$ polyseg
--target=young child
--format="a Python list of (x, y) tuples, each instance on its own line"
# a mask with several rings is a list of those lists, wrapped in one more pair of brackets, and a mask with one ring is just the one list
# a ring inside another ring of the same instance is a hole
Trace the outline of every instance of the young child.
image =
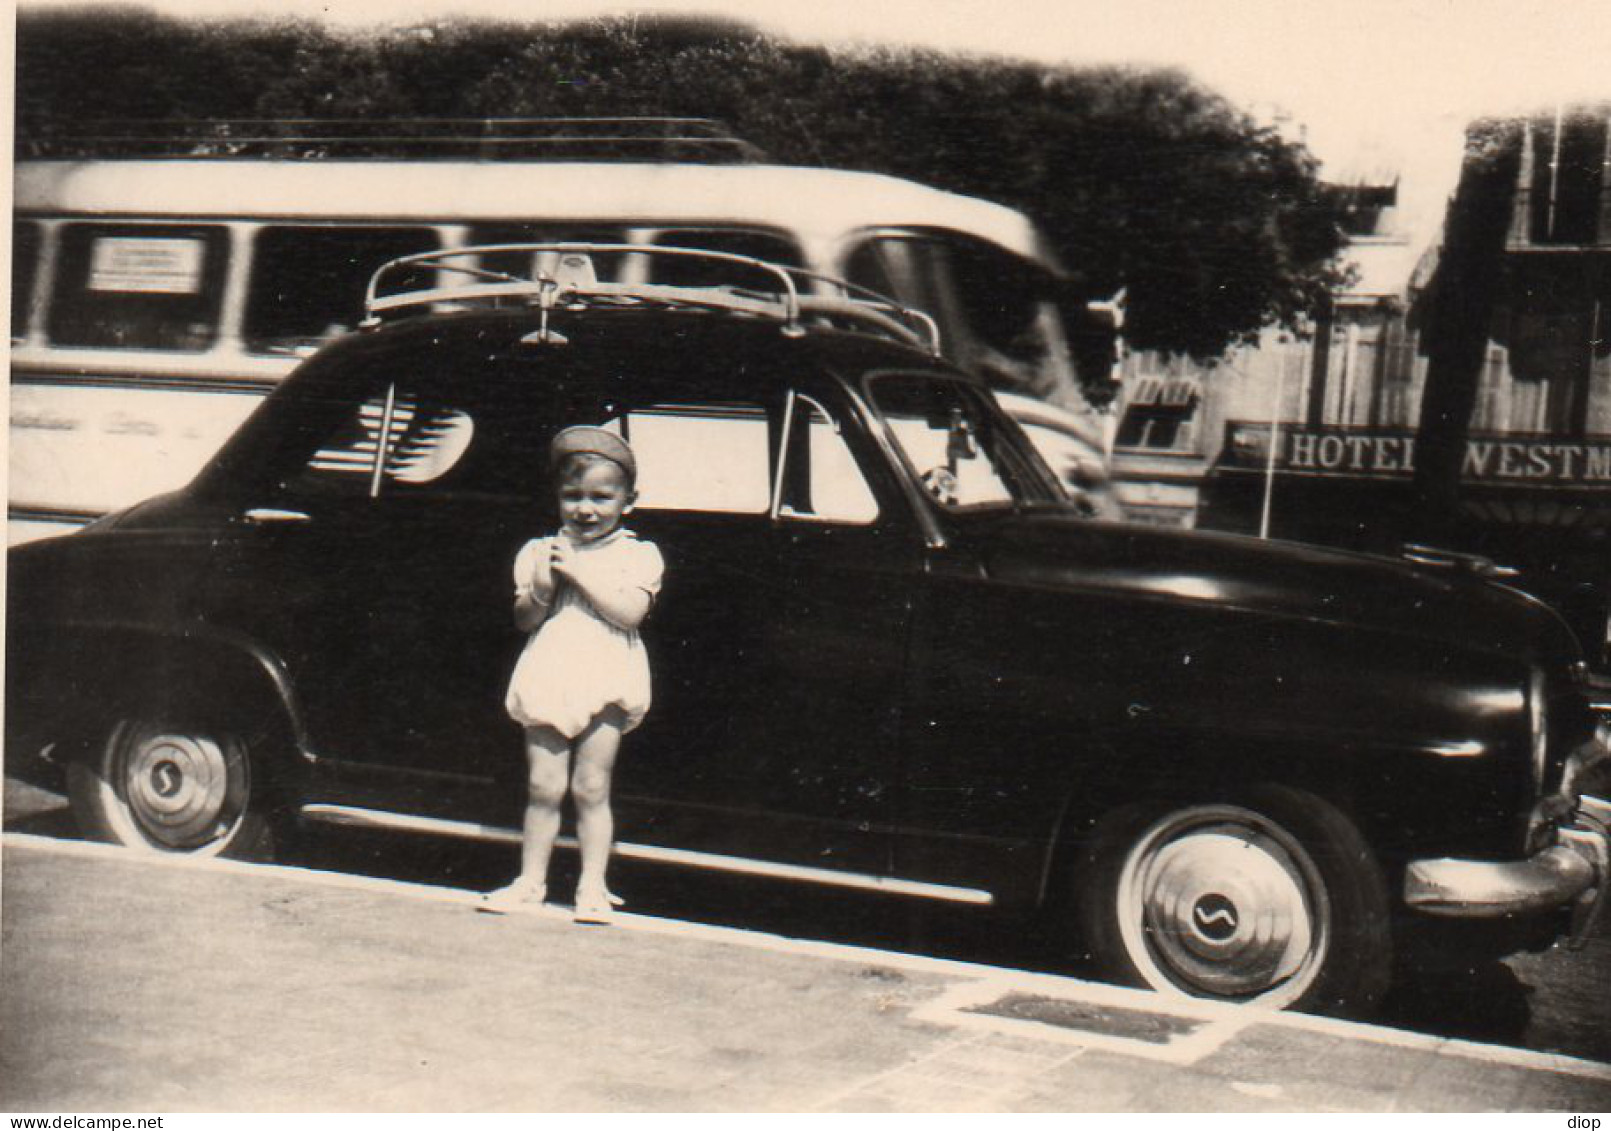
[(660, 588), (664, 562), (654, 544), (640, 541), (621, 524), (636, 499), (636, 461), (627, 443), (607, 430), (583, 426), (564, 429), (553, 440), (549, 462), (557, 485), (561, 529), (555, 536), (528, 541), (514, 563), (516, 624), (531, 635), (513, 671), (506, 697), (507, 713), (524, 727), (529, 776), (520, 874), (512, 884), (483, 896), (484, 909), (498, 911), (522, 904), (537, 906), (546, 898), (546, 877), (568, 783), (576, 811), (581, 864), (574, 916), (577, 922), (609, 922), (612, 900), (605, 881), (612, 844), (611, 777), (621, 736), (639, 725), (652, 702), (647, 657), (637, 630)]

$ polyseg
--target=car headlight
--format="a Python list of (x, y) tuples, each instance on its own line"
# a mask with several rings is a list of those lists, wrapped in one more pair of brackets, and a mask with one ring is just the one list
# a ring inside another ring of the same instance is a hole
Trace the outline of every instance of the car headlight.
[(1571, 821), (1578, 809), (1581, 796), (1586, 794), (1603, 797), (1611, 793), (1611, 715), (1602, 702), (1590, 703), (1597, 720), (1593, 733), (1568, 752), (1562, 761), (1558, 786), (1547, 793), (1542, 793), (1544, 776), (1548, 768), (1548, 714), (1544, 699), (1542, 674), (1535, 674), (1529, 688), (1529, 708), (1533, 747), (1533, 770), (1540, 796), (1531, 813), (1528, 827), (1527, 850), (1534, 853), (1552, 842), (1555, 829)]

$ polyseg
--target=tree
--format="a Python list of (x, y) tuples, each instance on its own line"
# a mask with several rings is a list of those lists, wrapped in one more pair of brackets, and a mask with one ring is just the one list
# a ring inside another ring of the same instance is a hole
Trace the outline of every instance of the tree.
[(890, 47), (839, 51), (778, 41), (738, 23), (618, 18), (568, 25), (439, 21), (398, 32), (338, 34), (312, 24), (281, 21), (187, 23), (120, 11), (19, 14), (17, 44), (19, 137), (25, 145), (60, 134), (64, 123), (104, 117), (241, 117), (600, 116), (655, 115), (721, 118), (779, 161), (886, 172), (1011, 205), (1037, 218), (1089, 297), (1128, 291), (1126, 335), (1133, 346), (1211, 358), (1274, 322), (1291, 323), (1341, 280), (1333, 259), (1342, 246), (1339, 206), (1322, 189), (1312, 156), (1181, 73), (1167, 70), (1071, 69)]
[(1521, 127), (1518, 121), (1482, 121), (1469, 127), (1460, 181), (1448, 209), (1440, 258), (1429, 288), (1425, 344), (1428, 366), (1417, 439), (1413, 520), (1416, 538), (1431, 544), (1447, 544), (1454, 539), (1462, 466), (1471, 416), (1486, 359), (1493, 313), (1501, 294), (1507, 236), (1521, 151)]

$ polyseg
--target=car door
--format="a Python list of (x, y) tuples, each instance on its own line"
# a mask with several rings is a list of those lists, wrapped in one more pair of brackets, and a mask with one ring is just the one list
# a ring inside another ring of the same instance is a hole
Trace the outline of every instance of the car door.
[(1100, 589), (1072, 596), (1040, 581), (1006, 584), (989, 573), (991, 550), (1012, 551), (1025, 504), (1054, 501), (1049, 476), (983, 392), (960, 381), (892, 371), (872, 378), (869, 395), (914, 475), (932, 497), (935, 514), (943, 517), (944, 544), (931, 548), (912, 596), (914, 607), (901, 777), (892, 815), (895, 869), (908, 880), (952, 886), (958, 899), (1017, 898), (1040, 881), (1043, 841), (1090, 755), (1087, 731), (1075, 725), (1092, 690), (1123, 666), (1124, 655), (1110, 646), (1124, 635), (1124, 609), (1106, 609)]
[(456, 388), (452, 380), (409, 367), (375, 374), (338, 397), (321, 397), (277, 456), (284, 464), (233, 501), (231, 519), (216, 548), (206, 599), (209, 619), (229, 624), (279, 655), (289, 671), (313, 749), (329, 769), (344, 767), (397, 783), (403, 806), (425, 812), (449, 803), (457, 788), (484, 787), (519, 770), (519, 734), (501, 710), (504, 686), (520, 641), (510, 620), (510, 564), (522, 540), (540, 532), (531, 489), (543, 479), (527, 466), (547, 437), (523, 445), (508, 434), (507, 411), (483, 390)]
[(823, 405), (780, 386), (764, 394), (737, 391), (721, 400), (671, 397), (624, 414), (621, 424), (639, 457), (641, 498), (631, 524), (660, 547), (668, 565), (664, 589), (644, 629), (654, 669), (655, 704), (638, 737), (629, 738), (616, 774), (620, 837), (702, 853), (715, 866), (870, 883), (889, 868), (888, 823), (908, 616), (906, 592), (918, 555), (894, 508), (877, 496), (844, 427)]

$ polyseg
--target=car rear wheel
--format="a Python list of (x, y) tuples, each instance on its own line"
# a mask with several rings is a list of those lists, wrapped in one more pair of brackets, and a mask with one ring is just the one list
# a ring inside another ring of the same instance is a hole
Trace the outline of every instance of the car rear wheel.
[(1326, 801), (1298, 790), (1270, 786), (1231, 799), (1200, 803), (1169, 802), (1126, 808), (1098, 824), (1086, 854), (1078, 893), (1083, 936), (1108, 974), (1123, 982), (1199, 997), (1353, 1015), (1368, 1013), (1387, 988), (1391, 967), (1387, 886), (1370, 850), (1352, 823)]
[(88, 836), (141, 850), (201, 856), (256, 857), (269, 852), (268, 828), (254, 794), (252, 768), (247, 743), (226, 730), (189, 724), (174, 725), (147, 719), (125, 719), (112, 727), (104, 743), (86, 759), (72, 763), (68, 771), (69, 794), (76, 820)]

